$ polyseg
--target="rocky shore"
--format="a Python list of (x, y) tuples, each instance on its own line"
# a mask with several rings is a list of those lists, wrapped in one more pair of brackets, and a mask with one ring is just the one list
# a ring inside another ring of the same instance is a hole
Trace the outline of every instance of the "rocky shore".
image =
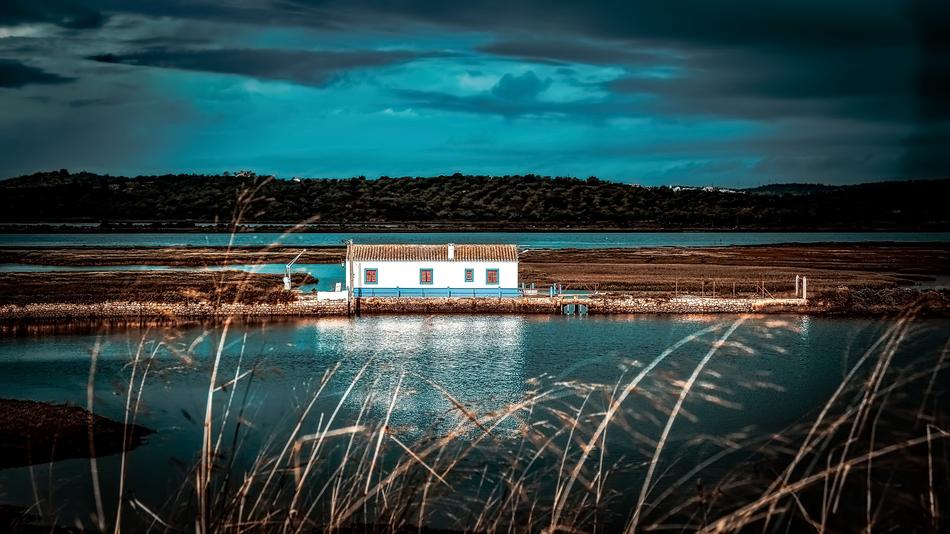
[(359, 315), (431, 314), (562, 314), (564, 305), (583, 304), (590, 315), (651, 313), (672, 314), (715, 313), (796, 313), (862, 315), (884, 315), (896, 313), (921, 302), (925, 313), (946, 314), (948, 309), (946, 295), (937, 292), (921, 293), (907, 290), (904, 295), (888, 302), (866, 303), (851, 295), (838, 301), (827, 298), (807, 300), (788, 298), (732, 298), (685, 296), (675, 297), (638, 297), (619, 295), (608, 295), (588, 297), (476, 298), (360, 298), (348, 306), (345, 301), (320, 301), (306, 297), (287, 303), (242, 303), (220, 304), (185, 302), (173, 303), (151, 302), (105, 302), (96, 304), (48, 303), (0, 306), (0, 323), (81, 321), (86, 320), (211, 320), (224, 318), (307, 317)]
[[(544, 293), (551, 284), (596, 295), (579, 299), (591, 314), (658, 313), (801, 313), (851, 315), (889, 315), (917, 305), (927, 315), (948, 315), (950, 308), (950, 243), (829, 243), (726, 247), (526, 250), (520, 256), (519, 281)], [(460, 313), (560, 314), (573, 297), (384, 299), (367, 297), (350, 306), (340, 301), (317, 301), (312, 295), (283, 290), (279, 275), (229, 271), (195, 271), (6, 272), (0, 278), (0, 324), (21, 321), (45, 322), (116, 320), (215, 320), (225, 317), (345, 316), (349, 314)], [(248, 247), (228, 249), (219, 247), (105, 248), (66, 247), (56, 248), (0, 247), (0, 263), (68, 266), (127, 265), (225, 266), (234, 263), (285, 263), (300, 251), (295, 248)], [(338, 262), (343, 254), (342, 247), (320, 247), (306, 251), (301, 263)], [(810, 299), (805, 303), (795, 298), (795, 276), (807, 276)]]
[(22, 305), (0, 305), (0, 322), (21, 321), (44, 321), (106, 319), (128, 320), (133, 319), (160, 319), (164, 320), (185, 319), (205, 319), (233, 317), (310, 316), (333, 315), (347, 315), (347, 307), (345, 302), (319, 302), (307, 298), (295, 301), (283, 303), (237, 303), (215, 304), (207, 302), (143, 302), (111, 301), (90, 304), (78, 303), (37, 303)]

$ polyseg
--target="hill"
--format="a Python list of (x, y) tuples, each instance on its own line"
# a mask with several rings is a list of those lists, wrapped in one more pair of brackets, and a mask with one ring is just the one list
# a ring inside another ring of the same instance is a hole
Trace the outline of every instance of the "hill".
[(203, 222), (240, 220), (246, 223), (295, 223), (306, 221), (352, 228), (388, 226), (399, 228), (434, 226), (463, 230), (468, 228), (525, 229), (581, 228), (594, 229), (731, 229), (744, 230), (895, 229), (914, 230), (950, 228), (946, 199), (950, 197), (950, 180), (890, 182), (843, 186), (772, 185), (745, 191), (638, 186), (599, 180), (528, 175), (499, 177), (455, 175), (428, 178), (274, 179), (252, 175), (177, 175), (121, 177), (59, 171), (20, 177), (0, 182), (0, 221), (8, 223), (35, 221), (53, 222), (76, 221), (154, 221), (171, 226), (186, 221)]

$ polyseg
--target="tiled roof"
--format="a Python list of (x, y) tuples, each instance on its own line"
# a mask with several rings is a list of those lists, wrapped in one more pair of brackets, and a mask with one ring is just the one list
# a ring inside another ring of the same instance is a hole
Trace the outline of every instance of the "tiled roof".
[[(348, 245), (347, 260), (352, 261), (450, 261), (448, 257), (448, 245), (375, 244), (371, 245)], [(491, 261), (514, 262), (518, 261), (518, 253), (516, 245), (510, 244), (455, 244), (454, 249), (454, 257), (452, 261)]]

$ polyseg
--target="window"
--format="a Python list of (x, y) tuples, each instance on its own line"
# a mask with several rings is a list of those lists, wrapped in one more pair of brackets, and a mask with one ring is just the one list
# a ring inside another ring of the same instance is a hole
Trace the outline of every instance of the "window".
[(371, 269), (364, 269), (364, 284), (378, 284), (378, 271), (375, 267)]
[(464, 282), (471, 283), (469, 282), (474, 282), (474, 269), (473, 269), (468, 268), (464, 270)]
[(486, 285), (499, 285), (499, 269), (486, 269)]
[(421, 268), (420, 271), (420, 284), (426, 284), (430, 285), (433, 284), (433, 269), (429, 268)]

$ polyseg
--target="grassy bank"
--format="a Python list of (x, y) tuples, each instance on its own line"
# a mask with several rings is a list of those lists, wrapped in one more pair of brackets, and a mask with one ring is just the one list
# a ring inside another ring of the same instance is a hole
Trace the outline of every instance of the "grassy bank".
[(105, 271), (101, 272), (7, 273), (0, 277), (0, 305), (7, 304), (17, 305), (57, 303), (82, 305), (116, 301), (133, 302), (216, 304), (227, 303), (254, 304), (275, 304), (291, 302), (297, 298), (295, 293), (283, 290), (280, 276), (229, 271), (215, 272), (168, 272), (162, 271), (134, 272)]
[[(921, 314), (945, 314), (950, 306), (946, 285), (950, 270), (950, 244), (870, 243), (679, 248), (527, 250), (521, 253), (519, 278), (524, 284), (534, 284), (543, 293), (550, 284), (597, 293), (587, 302), (591, 313), (681, 313), (796, 312), (865, 315), (890, 315), (922, 302)], [(347, 313), (339, 304), (300, 302), (300, 295), (282, 290), (280, 276), (239, 272), (104, 271), (96, 272), (6, 273), (0, 278), (0, 305), (7, 305), (3, 320), (108, 319), (179, 316), (183, 318), (223, 317), (230, 315), (323, 315)], [(189, 267), (288, 262), (300, 249), (288, 248), (72, 248), (0, 248), (0, 263), (67, 265), (168, 265)], [(361, 313), (560, 313), (559, 301), (494, 299), (477, 302), (470, 299), (434, 299), (416, 300), (362, 299)], [(343, 248), (309, 249), (299, 261), (304, 264), (341, 261)], [(808, 276), (810, 300), (806, 305), (780, 302), (793, 297), (795, 275)], [(302, 275), (295, 275), (295, 284), (303, 282)]]
[(908, 307), (916, 307), (920, 316), (950, 316), (950, 291), (920, 291), (899, 288), (852, 291), (845, 288), (834, 292), (820, 294), (808, 300), (740, 297), (701, 297), (697, 296), (637, 297), (626, 294), (602, 294), (590, 297), (474, 298), (357, 298), (349, 307), (345, 301), (319, 301), (310, 297), (284, 302), (230, 302), (184, 301), (175, 303), (147, 301), (106, 301), (95, 303), (34, 303), (23, 305), (0, 305), (0, 332), (15, 332), (31, 325), (62, 323), (97, 323), (103, 321), (158, 321), (168, 324), (185, 324), (197, 321), (219, 322), (236, 318), (252, 319), (359, 315), (506, 314), (531, 314), (560, 315), (565, 304), (585, 304), (590, 315), (659, 314), (799, 314), (853, 316), (896, 316)]
[[(913, 243), (829, 243), (825, 244), (741, 246), (682, 248), (678, 247), (644, 248), (527, 250), (520, 255), (519, 281), (544, 288), (557, 281), (571, 288), (638, 292), (645, 296), (683, 292), (712, 293), (714, 282), (718, 293), (731, 295), (735, 283), (737, 294), (762, 294), (762, 283), (767, 291), (777, 293), (793, 291), (795, 274), (808, 275), (814, 290), (848, 287), (854, 289), (891, 287), (933, 283), (940, 276), (950, 276), (950, 243), (917, 244)], [(285, 247), (166, 247), (162, 248), (0, 247), (0, 263), (14, 263), (65, 266), (123, 265), (214, 266), (288, 262), (302, 249)], [(298, 263), (340, 263), (346, 251), (341, 247), (316, 247), (307, 249)]]

